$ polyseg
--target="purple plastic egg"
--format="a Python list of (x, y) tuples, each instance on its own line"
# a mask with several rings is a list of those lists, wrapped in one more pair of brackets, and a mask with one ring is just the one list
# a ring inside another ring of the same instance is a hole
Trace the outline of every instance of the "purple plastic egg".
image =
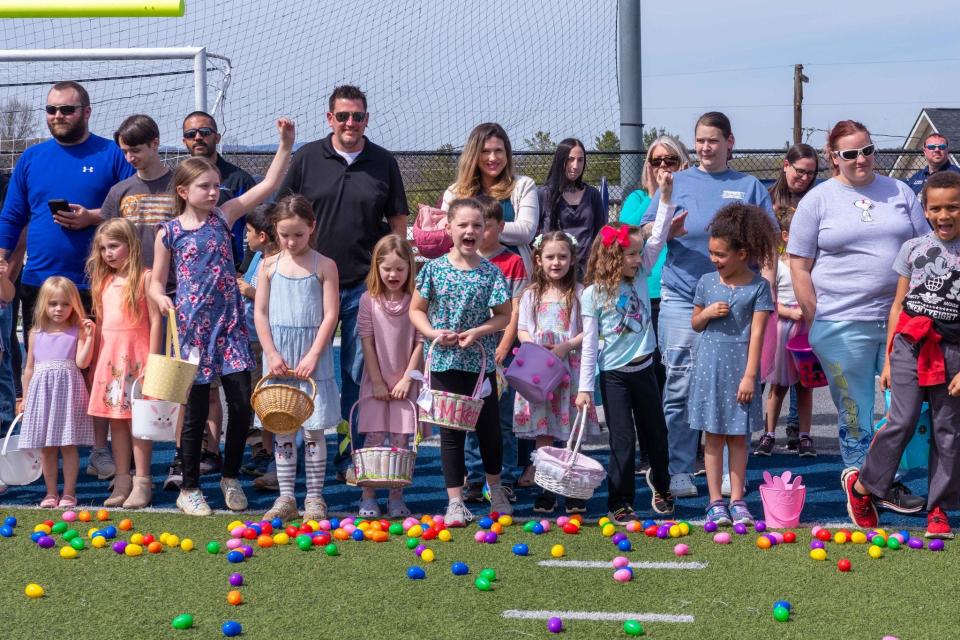
[(229, 577), (229, 585), (236, 587), (242, 586), (244, 582), (243, 575), (239, 573), (232, 573)]
[(619, 533), (615, 533), (611, 538), (611, 542), (614, 544), (617, 544), (622, 540), (627, 538), (626, 534), (625, 534), (621, 532), (617, 532)]
[(775, 539), (777, 544), (783, 544), (784, 542), (784, 536), (782, 533), (776, 532), (772, 532), (766, 535), (772, 536)]
[(945, 549), (945, 542), (941, 539), (935, 539), (931, 540), (928, 546), (929, 550), (937, 552)]
[(127, 541), (120, 540), (113, 543), (112, 546), (113, 551), (119, 554), (123, 554), (127, 545)]
[(38, 539), (37, 544), (42, 548), (47, 549), (52, 548), (55, 544), (55, 539), (50, 536), (45, 535)]
[(824, 542), (818, 539), (813, 539), (809, 544), (810, 550), (817, 549), (821, 549), (825, 548)]
[(763, 534), (763, 537), (767, 538), (770, 542), (772, 547), (780, 543), (774, 535), (770, 534)]
[(766, 523), (762, 520), (758, 520), (754, 526), (756, 532), (761, 533), (765, 532), (767, 527)]
[(717, 523), (712, 521), (704, 522), (703, 528), (706, 533), (712, 533), (716, 531), (718, 527)]
[(419, 557), (426, 548), (426, 546), (422, 544), (418, 544), (414, 549), (414, 553)]
[(924, 545), (923, 540), (919, 538), (912, 537), (907, 541), (907, 545), (912, 549), (923, 549)]
[(254, 551), (252, 547), (248, 545), (242, 545), (240, 548), (244, 554), (245, 558), (249, 558), (253, 556)]
[(550, 633), (557, 634), (563, 632), (563, 621), (558, 617), (551, 617), (547, 623), (547, 628)]
[(498, 538), (497, 534), (492, 531), (485, 532), (484, 541), (487, 544), (493, 544), (497, 542)]
[(745, 535), (747, 532), (747, 526), (742, 523), (736, 523), (733, 528), (734, 532), (740, 535)]

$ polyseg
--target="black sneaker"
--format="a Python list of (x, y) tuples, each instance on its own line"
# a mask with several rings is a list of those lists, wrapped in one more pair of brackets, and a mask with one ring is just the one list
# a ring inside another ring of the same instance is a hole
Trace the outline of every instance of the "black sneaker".
[(910, 514), (917, 513), (923, 510), (926, 503), (925, 498), (913, 495), (911, 491), (901, 482), (895, 482), (886, 496), (880, 499), (874, 499), (876, 507), (902, 514)]
[(754, 451), (754, 455), (768, 457), (770, 457), (775, 444), (775, 437), (773, 433), (767, 432), (762, 435), (756, 448)]
[(801, 435), (797, 449), (799, 457), (817, 457), (817, 452), (815, 446), (811, 437), (807, 436), (802, 436)]
[(664, 493), (656, 490), (652, 483), (650, 474), (647, 474), (646, 479), (647, 484), (651, 491), (652, 496), (651, 505), (654, 511), (658, 514), (665, 515), (669, 515), (674, 513), (674, 504), (675, 500), (673, 494), (668, 490)]
[(571, 498), (565, 498), (565, 509), (567, 514), (581, 514), (587, 512), (587, 503), (585, 499)]
[(222, 459), (219, 452), (212, 452), (205, 449), (201, 452), (200, 467), (200, 475), (204, 475), (221, 472), (222, 467)]
[(630, 505), (624, 505), (610, 512), (608, 516), (615, 525), (623, 526), (636, 519), (636, 515), (633, 509)]
[(797, 450), (800, 444), (799, 425), (795, 424), (788, 424), (786, 427), (786, 437), (787, 435), (786, 445), (788, 450)]
[(641, 455), (635, 468), (635, 476), (641, 476), (645, 475), (649, 472), (650, 466), (649, 459), (647, 455)]
[(557, 501), (556, 494), (546, 490), (544, 490), (537, 498), (533, 507), (533, 511), (539, 513), (551, 513), (557, 508)]
[(247, 464), (241, 468), (241, 472), (245, 475), (256, 477), (262, 476), (266, 471), (267, 466), (274, 457), (271, 453), (265, 450), (260, 443), (256, 443), (260, 446), (252, 450), (252, 454)]
[(484, 501), (483, 490), (484, 486), (483, 482), (475, 482), (467, 484), (463, 492), (462, 498), (464, 502), (473, 503), (479, 503)]
[(168, 491), (180, 490), (183, 480), (183, 470), (182, 459), (175, 457), (168, 469), (168, 475), (163, 484), (163, 490)]

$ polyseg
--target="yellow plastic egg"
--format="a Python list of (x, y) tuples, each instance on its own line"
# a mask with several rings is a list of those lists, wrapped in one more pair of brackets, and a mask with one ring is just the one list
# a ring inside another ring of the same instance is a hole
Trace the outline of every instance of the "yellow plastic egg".
[(685, 536), (690, 534), (690, 528), (689, 524), (685, 522), (681, 522), (678, 526), (682, 535)]
[(132, 543), (125, 546), (124, 552), (126, 556), (133, 557), (140, 556), (144, 550), (140, 544)]
[(437, 538), (441, 541), (445, 542), (449, 542), (452, 538), (452, 536), (449, 530), (443, 529), (438, 533)]
[(840, 532), (835, 533), (834, 538), (834, 542), (838, 544), (844, 544), (849, 541), (845, 532), (840, 531)]
[(71, 546), (65, 546), (60, 549), (59, 553), (61, 558), (68, 559), (72, 559), (76, 558), (78, 554), (76, 550)]
[(563, 545), (557, 544), (552, 546), (551, 551), (551, 556), (555, 558), (562, 558), (565, 554), (565, 549)]
[(47, 535), (50, 535), (51, 531), (51, 527), (44, 523), (40, 523), (35, 526), (33, 530), (35, 532), (43, 531), (42, 532)]
[(139, 533), (133, 533), (130, 538), (130, 543), (137, 545), (142, 545), (144, 538), (143, 534)]
[(671, 538), (677, 538), (681, 536), (681, 531), (679, 525), (674, 525), (670, 526), (669, 530), (669, 534)]
[(434, 552), (430, 549), (424, 549), (421, 554), (420, 557), (424, 562), (429, 563), (434, 561), (435, 557)]
[(851, 536), (851, 541), (855, 544), (864, 544), (867, 540), (866, 536), (863, 532), (859, 531), (854, 531)]
[(97, 536), (92, 538), (91, 545), (95, 548), (104, 548), (107, 544), (107, 539), (102, 536)]
[(190, 551), (194, 549), (194, 542), (189, 538), (185, 538), (180, 541), (180, 548), (184, 551)]
[(616, 527), (611, 523), (607, 523), (602, 527), (601, 532), (604, 537), (612, 537), (616, 531)]
[(274, 534), (273, 539), (275, 545), (284, 545), (289, 544), (289, 536), (284, 532), (281, 532)]
[(27, 597), (35, 599), (43, 597), (45, 593), (43, 587), (35, 583), (31, 583), (25, 586), (24, 592)]
[(609, 518), (610, 517), (604, 516), (598, 520), (598, 526), (602, 528), (607, 524), (611, 522)]
[(94, 536), (99, 530), (99, 528), (92, 528), (88, 530), (87, 535), (88, 538), (92, 539)]
[(820, 548), (816, 548), (811, 550), (809, 554), (811, 559), (818, 561), (824, 561), (827, 557), (827, 553), (825, 549)]
[(245, 526), (243, 522), (238, 520), (235, 520), (230, 522), (227, 526), (227, 532), (230, 533), (236, 528)]
[(368, 521), (363, 521), (356, 527), (362, 531), (366, 531), (371, 528), (371, 523)]
[(407, 531), (407, 536), (411, 538), (418, 538), (422, 536), (423, 532), (423, 528), (419, 525), (415, 525), (410, 527)]
[(498, 521), (503, 527), (507, 527), (512, 526), (513, 522), (512, 516), (505, 514), (498, 517)]
[(161, 541), (167, 546), (173, 548), (179, 546), (180, 542), (180, 538), (173, 534), (167, 536), (165, 541)]
[(883, 556), (883, 550), (879, 546), (871, 545), (868, 549), (868, 554), (871, 558), (878, 559)]

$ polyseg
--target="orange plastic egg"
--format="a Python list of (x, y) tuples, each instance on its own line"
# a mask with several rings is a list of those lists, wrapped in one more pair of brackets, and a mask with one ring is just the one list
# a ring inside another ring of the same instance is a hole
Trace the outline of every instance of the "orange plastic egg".
[(105, 521), (109, 520), (109, 513), (106, 509), (101, 509), (96, 512), (96, 517), (98, 521)]
[(118, 525), (118, 529), (122, 531), (128, 531), (132, 528), (133, 524), (131, 519), (125, 518), (120, 521)]
[(149, 543), (147, 547), (148, 552), (154, 554), (162, 552), (163, 548), (163, 544), (156, 540)]
[(81, 522), (91, 522), (92, 517), (89, 511), (83, 510), (78, 513), (78, 520)]
[(236, 606), (241, 604), (243, 601), (242, 593), (238, 590), (230, 590), (227, 595), (227, 602), (232, 605)]
[(274, 546), (274, 542), (273, 538), (269, 535), (265, 534), (261, 534), (257, 539), (258, 547), (264, 548), (268, 548)]

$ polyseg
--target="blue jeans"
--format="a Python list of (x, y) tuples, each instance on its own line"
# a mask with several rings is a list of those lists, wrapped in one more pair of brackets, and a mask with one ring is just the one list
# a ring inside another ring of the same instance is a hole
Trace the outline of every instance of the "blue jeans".
[[(522, 471), (518, 463), (518, 450), (517, 437), (513, 434), (514, 402), (517, 392), (508, 385), (500, 398), (499, 406), (502, 447), (502, 461), (501, 484), (505, 486), (514, 484)], [(465, 446), (465, 461), (467, 469), (467, 483), (484, 483), (486, 478), (479, 448), (479, 444), (476, 434), (471, 432), (467, 434)]]
[(11, 352), (14, 348), (19, 349), (19, 344), (8, 344), (12, 329), (12, 307), (4, 304), (0, 310), (0, 347), (2, 347), (2, 358), (0, 358), (0, 422), (5, 427), (11, 423), (14, 417), (16, 396)]
[(886, 321), (830, 321), (816, 320), (810, 330), (808, 339), (825, 372), (832, 398), (838, 412), (838, 423), (841, 454), (845, 466), (861, 468), (874, 434), (874, 410), (876, 394), (876, 376), (882, 372), (885, 356), (887, 325)]
[(789, 410), (787, 420), (787, 425), (797, 427), (799, 426), (799, 417), (797, 399), (797, 392), (796, 385), (791, 385), (789, 392)]
[(666, 372), (666, 380), (663, 392), (663, 408), (667, 427), (670, 476), (694, 472), (700, 432), (690, 428), (687, 405), (692, 369), (692, 352), (700, 337), (691, 327), (692, 302), (681, 298), (670, 290), (662, 288), (658, 328), (658, 340)]
[[(353, 287), (340, 290), (340, 307), (339, 314), (341, 347), (340, 352), (341, 386), (340, 393), (341, 414), (344, 420), (349, 420), (349, 411), (359, 397), (359, 390), (363, 367), (363, 356), (361, 344), (356, 331), (360, 297), (366, 290), (366, 286), (363, 282)], [(341, 453), (340, 448), (345, 436), (338, 433), (338, 444), (337, 453), (333, 461), (336, 471), (344, 471), (353, 464), (349, 448)], [(360, 447), (363, 443), (357, 442), (353, 446)]]

